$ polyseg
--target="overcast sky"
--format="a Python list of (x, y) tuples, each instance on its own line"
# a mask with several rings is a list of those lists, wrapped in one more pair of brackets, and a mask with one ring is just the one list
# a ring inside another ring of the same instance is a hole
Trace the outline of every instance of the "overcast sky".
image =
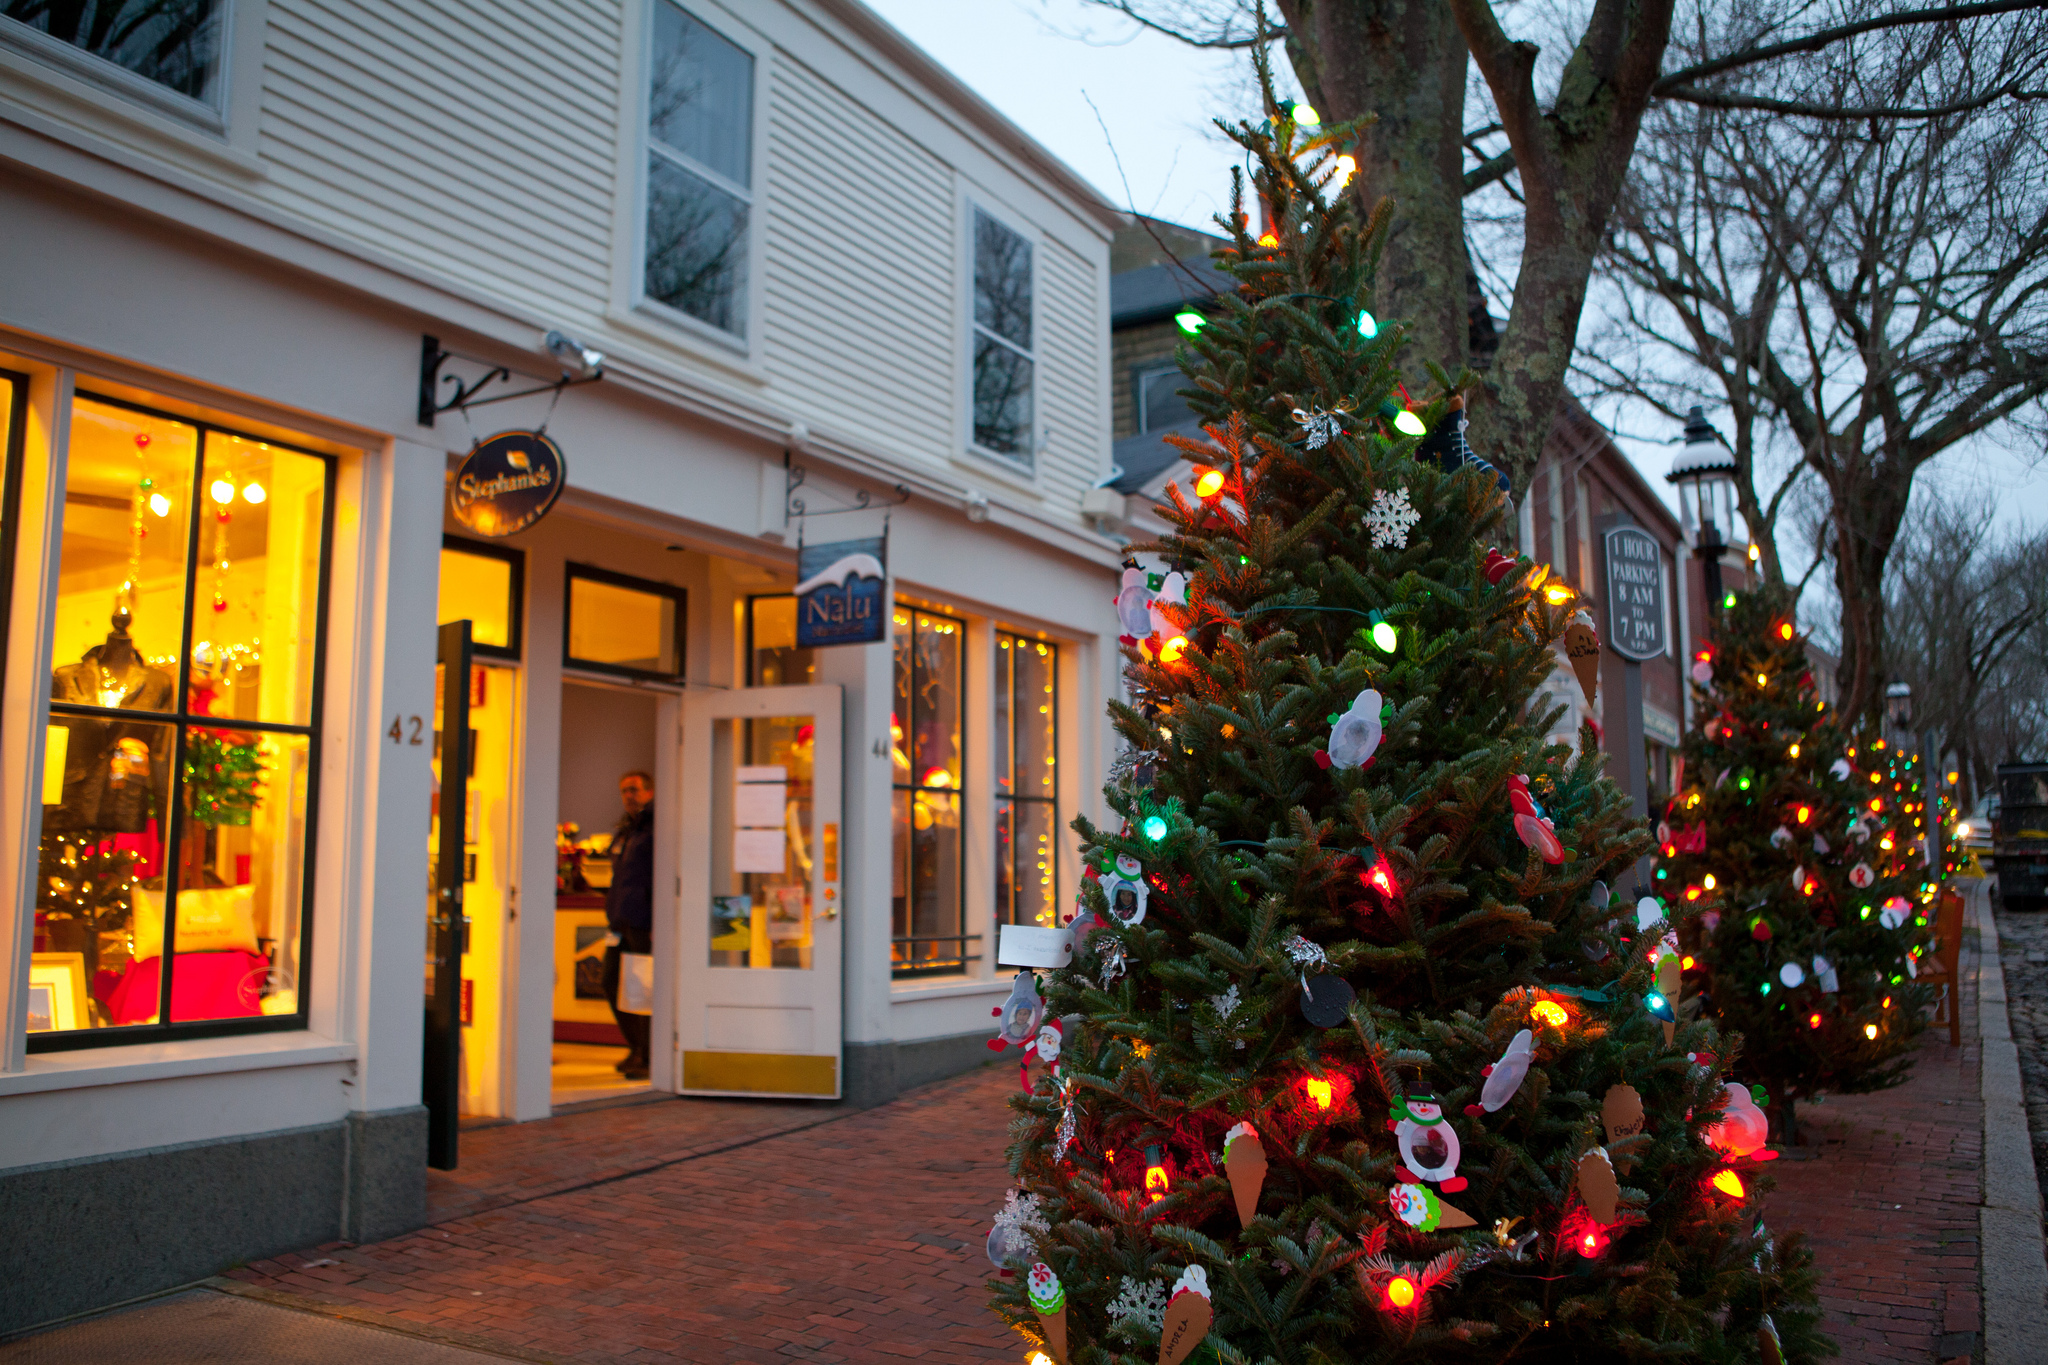
[[(1120, 206), (1207, 230), (1228, 201), (1230, 168), (1240, 157), (1210, 126), (1211, 117), (1249, 112), (1255, 102), (1240, 55), (1201, 53), (1078, 0), (865, 0), (881, 15)], [(1920, 481), (1957, 494), (1993, 493), (2002, 523), (2048, 524), (2048, 464), (1984, 442), (1977, 449), (1950, 452), (1923, 473)], [(1679, 433), (1658, 440), (1665, 419), (1652, 413), (1639, 422), (1622, 413), (1615, 422), (1617, 442), (1660, 493)], [(1788, 565), (1800, 556), (1788, 538), (1780, 535)]]

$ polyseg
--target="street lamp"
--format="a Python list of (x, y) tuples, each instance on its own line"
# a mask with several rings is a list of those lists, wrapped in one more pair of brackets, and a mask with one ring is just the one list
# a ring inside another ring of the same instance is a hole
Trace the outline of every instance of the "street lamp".
[(1697, 555), (1703, 563), (1705, 593), (1710, 610), (1719, 612), (1723, 597), (1721, 556), (1727, 545), (1720, 528), (1724, 519), (1732, 531), (1733, 523), (1736, 461), (1706, 421), (1702, 407), (1692, 407), (1684, 431), (1685, 443), (1675, 458), (1666, 479), (1678, 487), (1682, 526), (1694, 539)]
[(1886, 715), (1889, 722), (1902, 733), (1911, 725), (1913, 713), (1911, 686), (1903, 680), (1888, 684), (1885, 694)]

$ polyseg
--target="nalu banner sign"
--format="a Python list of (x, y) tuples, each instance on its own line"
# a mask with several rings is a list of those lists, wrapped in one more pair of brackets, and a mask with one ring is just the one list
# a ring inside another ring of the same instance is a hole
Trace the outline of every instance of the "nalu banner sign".
[(886, 536), (800, 547), (798, 560), (797, 609), (797, 648), (873, 643), (886, 639)]
[(1626, 659), (1641, 662), (1664, 655), (1667, 647), (1665, 627), (1666, 614), (1660, 551), (1655, 538), (1637, 526), (1617, 526), (1605, 532), (1608, 619), (1607, 642), (1612, 649)]
[(453, 518), (471, 532), (484, 537), (507, 537), (531, 527), (545, 515), (557, 499), (565, 482), (566, 460), (558, 445), (542, 432), (506, 430), (478, 443), (457, 469), (449, 494)]

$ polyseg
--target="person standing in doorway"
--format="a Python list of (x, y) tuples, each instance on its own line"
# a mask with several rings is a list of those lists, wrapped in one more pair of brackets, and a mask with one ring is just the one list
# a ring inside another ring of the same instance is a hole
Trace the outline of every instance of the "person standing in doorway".
[(651, 953), (653, 857), (653, 780), (647, 772), (634, 770), (620, 777), (619, 790), (624, 813), (613, 835), (609, 851), (612, 867), (605, 907), (611, 938), (604, 956), (603, 988), (630, 1052), (616, 1067), (627, 1079), (647, 1079), (650, 1073), (650, 1016), (620, 1009), (621, 953)]

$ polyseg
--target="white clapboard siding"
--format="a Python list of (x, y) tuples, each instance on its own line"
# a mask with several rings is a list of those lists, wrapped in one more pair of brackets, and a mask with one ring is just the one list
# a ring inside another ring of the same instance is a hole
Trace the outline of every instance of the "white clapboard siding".
[(270, 172), (262, 192), (283, 206), (437, 274), (544, 313), (590, 318), (600, 311), (609, 289), (620, 34), (615, 6), (561, 0), (545, 5), (435, 0), (429, 4), (350, 0), (270, 0), (261, 147)]
[[(241, 187), (281, 212), (475, 294), (607, 345), (617, 272), (620, 108), (637, 106), (636, 92), (624, 86), (626, 5), (597, 0), (268, 0), (259, 131), (266, 176)], [(877, 111), (861, 98), (863, 59), (830, 46), (776, 51), (757, 68), (766, 83), (764, 153), (755, 184), (762, 256), (748, 273), (762, 305), (753, 361), (770, 409), (949, 479), (959, 477), (968, 375), (960, 210), (964, 173), (986, 194), (990, 167), (964, 172), (946, 159), (961, 143), (936, 112)], [(1070, 519), (1102, 466), (1105, 253), (1087, 228), (1047, 229), (1037, 235), (1038, 412), (1051, 440), (1037, 456), (1041, 511)], [(1064, 211), (1037, 198), (1005, 208), (1042, 226)], [(703, 363), (684, 331), (666, 360), (682, 375)], [(645, 349), (649, 331), (636, 328), (629, 348)]]
[(1050, 427), (1050, 443), (1040, 455), (1040, 477), (1050, 511), (1075, 515), (1082, 495), (1102, 475), (1102, 348), (1106, 339), (1099, 335), (1099, 270), (1059, 239), (1046, 237), (1041, 246), (1037, 304), (1040, 422)]
[(776, 399), (827, 428), (858, 434), (882, 450), (929, 462), (947, 459), (956, 432), (951, 374), (958, 355), (952, 174), (946, 165), (809, 69), (783, 54), (773, 65), (767, 183), (764, 356)]

